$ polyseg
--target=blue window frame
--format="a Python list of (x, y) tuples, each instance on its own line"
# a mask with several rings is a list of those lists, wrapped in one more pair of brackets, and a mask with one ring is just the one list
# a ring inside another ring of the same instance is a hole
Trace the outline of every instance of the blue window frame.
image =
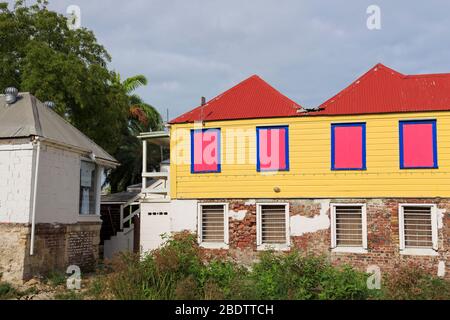
[[(221, 173), (221, 129), (219, 128), (207, 128), (203, 129), (192, 129), (190, 133), (191, 139), (191, 174), (196, 174), (217, 173)], [(196, 171), (195, 168), (195, 152), (194, 135), (197, 133), (203, 133), (208, 131), (210, 132), (212, 131), (216, 131), (217, 133), (217, 170), (212, 170)]]
[[(432, 119), (433, 120), (405, 120), (399, 121), (399, 149), (400, 169), (438, 169), (438, 162), (437, 139), (437, 127), (436, 120)], [(405, 166), (404, 159), (405, 161), (404, 148), (404, 126), (410, 124), (432, 124), (432, 140), (433, 148), (432, 146), (433, 158), (433, 165), (429, 166)]]
[[(343, 171), (354, 170), (367, 170), (366, 157), (366, 123), (337, 123), (331, 125), (331, 170), (336, 171), (345, 170)], [(335, 129), (339, 127), (362, 127), (362, 163), (360, 167), (350, 168), (346, 168), (336, 167), (336, 145), (335, 147), (336, 140)]]
[[(257, 158), (257, 172), (270, 172), (285, 171), (289, 171), (290, 169), (289, 150), (289, 127), (287, 126), (261, 126), (256, 128), (256, 132)], [(263, 130), (269, 130), (272, 129), (284, 129), (285, 131), (285, 168), (275, 169), (265, 169), (261, 168), (260, 153), (260, 132)]]

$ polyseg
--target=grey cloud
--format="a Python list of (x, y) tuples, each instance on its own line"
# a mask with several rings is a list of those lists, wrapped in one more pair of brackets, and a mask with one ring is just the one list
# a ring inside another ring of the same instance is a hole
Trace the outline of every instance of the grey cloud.
[[(165, 108), (170, 108), (170, 115), (174, 117), (198, 105), (201, 95), (211, 98), (252, 74), (258, 74), (291, 98), (306, 106), (316, 106), (346, 86), (357, 77), (378, 62), (382, 62), (404, 73), (450, 72), (449, 49), (450, 21), (447, 17), (450, 7), (450, 2), (442, 0), (419, 1), (359, 0), (337, 0), (333, 1), (317, 0), (304, 1), (292, 0), (171, 0), (132, 0), (126, 1), (50, 0), (50, 7), (62, 13), (70, 3), (81, 6), (83, 25), (93, 30), (101, 43), (105, 45), (113, 57), (112, 67), (125, 76), (141, 73), (146, 75), (150, 81), (149, 87), (138, 90), (139, 94), (165, 114)], [(366, 27), (366, 9), (371, 3), (381, 6), (382, 31), (369, 31)]]

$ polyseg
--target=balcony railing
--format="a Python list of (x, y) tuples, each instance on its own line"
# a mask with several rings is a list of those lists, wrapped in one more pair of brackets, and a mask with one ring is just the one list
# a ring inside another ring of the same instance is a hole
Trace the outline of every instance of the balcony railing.
[[(164, 161), (163, 148), (168, 148), (170, 145), (170, 137), (168, 132), (164, 131), (154, 132), (144, 133), (139, 136), (143, 144), (142, 161), (142, 190), (143, 200), (151, 201), (166, 200), (170, 200), (169, 194), (170, 192), (170, 184), (169, 163), (164, 163), (161, 161), (161, 166), (164, 170), (157, 172), (147, 172), (147, 147), (148, 143), (156, 145), (161, 148), (161, 159)], [(154, 180), (153, 183), (149, 183), (149, 179)]]

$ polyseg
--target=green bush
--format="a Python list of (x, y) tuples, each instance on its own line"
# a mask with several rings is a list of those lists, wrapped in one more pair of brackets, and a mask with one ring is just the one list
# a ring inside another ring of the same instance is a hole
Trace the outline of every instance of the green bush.
[(331, 266), (323, 257), (309, 256), (302, 256), (297, 250), (291, 253), (283, 255), (277, 255), (272, 252), (264, 253), (261, 257), (261, 261), (254, 265), (252, 276), (255, 281), (257, 295), (255, 299), (298, 299), (302, 300), (317, 299), (366, 299), (370, 297), (370, 292), (367, 288), (366, 282), (367, 278), (367, 274), (356, 271), (350, 267), (346, 266), (339, 268)]
[(368, 290), (367, 285), (368, 274), (356, 270), (346, 265), (338, 267), (331, 265), (325, 257), (306, 256), (297, 251), (286, 253), (265, 252), (260, 255), (260, 259), (248, 269), (226, 259), (205, 260), (194, 235), (184, 233), (167, 239), (164, 246), (143, 257), (137, 255), (125, 254), (118, 257), (109, 265), (110, 273), (105, 275), (101, 283), (96, 283), (91, 292), (97, 296), (105, 290), (116, 299), (127, 299), (142, 300), (146, 299), (167, 300), (183, 299), (192, 300), (202, 299), (261, 300), (287, 300), (291, 299), (310, 300), (416, 299), (449, 299), (449, 282), (429, 276), (424, 270), (406, 267), (384, 277), (382, 290)]
[(432, 276), (421, 267), (413, 265), (405, 265), (398, 268), (393, 272), (387, 275), (384, 279), (382, 288), (383, 294), (383, 298), (391, 300), (450, 300), (450, 282), (447, 280)]

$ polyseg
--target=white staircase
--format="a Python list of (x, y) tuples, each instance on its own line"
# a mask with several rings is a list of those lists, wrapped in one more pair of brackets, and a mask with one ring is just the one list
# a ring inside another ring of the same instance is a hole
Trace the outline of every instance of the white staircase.
[[(139, 194), (128, 202), (120, 206), (120, 231), (109, 239), (104, 241), (104, 246), (103, 257), (106, 259), (112, 259), (117, 253), (124, 252), (134, 252), (134, 229), (133, 218), (140, 215), (140, 206), (138, 201), (141, 195)], [(137, 209), (133, 211), (133, 207), (137, 207)]]
[(119, 232), (109, 240), (104, 241), (104, 259), (108, 259), (108, 260), (112, 259), (114, 255), (120, 252), (133, 252), (134, 246), (134, 227), (129, 228), (125, 228), (123, 231)]

